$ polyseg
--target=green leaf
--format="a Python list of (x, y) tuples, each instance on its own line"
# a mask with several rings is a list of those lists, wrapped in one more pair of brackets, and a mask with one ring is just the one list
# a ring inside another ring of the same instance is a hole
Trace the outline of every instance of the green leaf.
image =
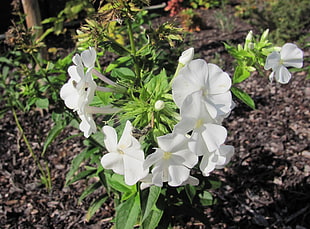
[(157, 209), (156, 204), (157, 201), (161, 192), (161, 188), (156, 186), (151, 186), (149, 189), (149, 193), (147, 198), (147, 202), (145, 207), (143, 216), (142, 221), (148, 216), (153, 209)]
[(201, 193), (198, 195), (200, 199), (200, 203), (204, 206), (209, 206), (213, 204), (213, 197), (211, 193), (207, 191), (203, 191), (203, 193)]
[(88, 149), (90, 148), (87, 148), (84, 150), (73, 159), (71, 163), (71, 167), (69, 171), (66, 176), (66, 182), (65, 184), (66, 186), (71, 184), (74, 182), (75, 182), (72, 178), (79, 168), (81, 163), (91, 155), (97, 151), (98, 151), (98, 148), (94, 148), (90, 150)]
[(122, 175), (117, 174), (113, 174), (109, 177), (107, 177), (108, 179), (107, 178), (108, 183), (111, 187), (117, 191), (124, 193), (131, 193), (136, 192), (136, 185), (130, 186), (126, 184), (125, 184), (124, 180), (124, 176)]
[(109, 72), (111, 71), (115, 68), (128, 61), (133, 57), (129, 56), (124, 56), (122, 57), (121, 57), (117, 59), (108, 65), (108, 66), (105, 71), (105, 72)]
[(90, 185), (85, 189), (81, 195), (78, 200), (79, 205), (83, 199), (98, 189), (102, 186), (101, 181), (99, 181)]
[(247, 105), (253, 109), (255, 109), (255, 103), (251, 97), (245, 92), (239, 88), (233, 87), (231, 87), (231, 90), (235, 96)]
[(48, 109), (49, 105), (49, 100), (46, 98), (40, 99), (42, 98), (38, 98), (36, 101), (36, 106), (39, 108), (44, 109)]
[(42, 155), (43, 157), (48, 147), (53, 141), (60, 133), (64, 128), (65, 126), (64, 122), (60, 121), (56, 123), (49, 132), (47, 137), (44, 143), (43, 148)]
[(142, 221), (142, 228), (147, 229), (155, 229), (157, 226), (162, 216), (163, 212), (163, 210), (159, 209), (156, 205), (156, 204), (161, 192), (161, 188), (156, 186), (151, 186), (149, 189), (149, 193), (147, 198), (147, 202), (145, 207), (143, 216)]
[(118, 78), (129, 79), (133, 79), (135, 78), (135, 74), (131, 69), (124, 67), (120, 67), (122, 68), (116, 68), (112, 70), (111, 75), (113, 77)]
[(247, 71), (246, 66), (242, 65), (238, 65), (235, 70), (233, 78), (233, 84), (239, 83), (243, 81), (249, 77), (251, 72)]
[(132, 229), (137, 222), (137, 219), (139, 215), (140, 211), (140, 202), (138, 192), (137, 194), (132, 196), (124, 202), (123, 202), (119, 205), (116, 208), (116, 225), (115, 223), (116, 229)]
[(82, 171), (72, 178), (72, 180), (71, 180), (67, 183), (65, 184), (68, 185), (69, 185), (79, 180), (83, 179), (92, 175), (96, 173), (97, 171), (97, 169), (95, 168), (91, 169), (90, 169)]
[(196, 187), (192, 185), (186, 185), (185, 188), (186, 195), (187, 195), (189, 200), (192, 205), (193, 201), (193, 200), (196, 194)]
[(103, 195), (101, 195), (98, 199), (94, 200), (88, 209), (86, 216), (86, 221), (89, 221), (91, 218), (96, 212), (103, 204), (107, 199), (109, 197), (105, 194)]

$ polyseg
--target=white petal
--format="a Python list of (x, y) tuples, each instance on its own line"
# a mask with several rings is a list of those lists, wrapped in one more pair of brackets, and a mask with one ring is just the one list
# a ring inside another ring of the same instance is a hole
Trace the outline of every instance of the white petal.
[(189, 149), (195, 154), (198, 156), (201, 156), (207, 152), (208, 152), (208, 149), (204, 140), (201, 134), (201, 133), (194, 131), (192, 134), (191, 138), (188, 144)]
[(174, 132), (173, 133), (162, 136), (161, 136), (157, 138), (159, 147), (165, 152), (174, 152), (187, 148), (188, 139), (186, 138), (184, 134), (181, 134)]
[(81, 119), (82, 120), (79, 126), (80, 130), (83, 132), (85, 137), (88, 138), (91, 134), (96, 133), (96, 125), (93, 119), (92, 115), (86, 114), (84, 115), (79, 115), (79, 116)]
[(219, 94), (227, 92), (230, 89), (231, 85), (231, 80), (229, 76), (229, 75), (216, 65), (214, 64), (208, 64), (208, 79), (206, 83), (208, 85), (206, 85), (208, 92), (208, 94)]
[(73, 63), (77, 66), (82, 66), (80, 67), (84, 66), (82, 64), (82, 60), (80, 55), (79, 54), (75, 54), (72, 59)]
[(204, 176), (209, 176), (210, 172), (211, 172), (215, 169), (216, 163), (215, 164), (212, 160), (213, 154), (205, 154), (202, 159), (199, 167), (202, 172)]
[(106, 153), (101, 159), (101, 163), (103, 167), (103, 168), (108, 169), (112, 169), (113, 171), (114, 172), (120, 175), (124, 175), (124, 169), (123, 158), (121, 154), (117, 153)]
[(302, 50), (298, 48), (295, 44), (287, 43), (282, 47), (282, 48), (280, 52), (281, 58), (283, 60), (283, 64), (287, 67), (292, 67), (301, 68), (303, 65), (303, 54)]
[(221, 163), (218, 162), (216, 166), (217, 169), (222, 168), (229, 163), (229, 162), (234, 154), (234, 147), (230, 145), (221, 145), (220, 150), (219, 148), (219, 153), (221, 157), (225, 158), (225, 162), (221, 161)]
[[(155, 166), (152, 170), (152, 175), (153, 175), (152, 179), (152, 183), (157, 186), (162, 187), (163, 183), (164, 182), (168, 181), (168, 180), (167, 176), (164, 176), (164, 171), (162, 170), (167, 169), (162, 167), (164, 166), (160, 165), (157, 165), (159, 166)], [(167, 175), (167, 172), (166, 173)]]
[(278, 69), (279, 70), (275, 72), (275, 77), (278, 82), (282, 84), (287, 84), (291, 78), (291, 74), (286, 67), (282, 66)]
[[(133, 185), (137, 183), (138, 181), (146, 176), (148, 172), (148, 170), (144, 170), (143, 168), (143, 164), (144, 160), (138, 160), (135, 158), (127, 155), (127, 152), (125, 152), (123, 159), (124, 165), (124, 169), (125, 183), (129, 185)], [(141, 152), (143, 153), (142, 149)]]
[(212, 152), (219, 148), (221, 144), (223, 144), (226, 139), (227, 135), (227, 131), (225, 127), (215, 124), (208, 124), (210, 123), (203, 125), (205, 126), (205, 130), (201, 133), (204, 140), (208, 148), (209, 152)]
[(196, 186), (199, 184), (199, 179), (195, 178), (197, 177), (189, 176), (187, 180), (182, 183), (182, 185), (187, 185), (187, 184), (191, 185)]
[(274, 78), (275, 72), (273, 70), (272, 72), (269, 76), (270, 83), (271, 82), (272, 82)]
[(194, 93), (192, 92), (199, 91), (204, 86), (205, 78), (208, 77), (208, 66), (207, 64), (204, 60), (200, 59), (196, 59), (198, 60), (193, 60), (188, 64), (180, 70), (179, 74), (174, 80), (172, 86), (173, 97), (175, 102), (179, 108), (182, 106), (183, 102), (188, 95)]
[[(234, 105), (232, 98), (231, 92), (229, 91), (226, 92), (221, 94), (213, 95), (209, 95), (207, 99), (205, 100), (214, 106), (217, 112), (216, 111), (216, 115), (214, 118), (216, 119), (216, 116), (226, 116), (232, 109)], [(208, 107), (209, 109), (211, 108), (209, 107)]]
[(280, 53), (275, 51), (273, 52), (267, 56), (264, 68), (265, 70), (269, 70), (271, 67), (274, 71), (277, 67), (278, 68), (280, 61)]
[(86, 50), (81, 53), (81, 57), (83, 62), (85, 66), (85, 67), (89, 68), (93, 68), (96, 60), (96, 50), (94, 48), (90, 47), (89, 46), (89, 50)]
[(80, 80), (84, 77), (84, 73), (83, 68), (82, 68), (78, 66), (72, 66), (74, 65), (70, 66), (68, 69), (68, 72), (71, 78), (75, 81), (76, 81), (76, 83), (80, 82)]
[(65, 105), (69, 108), (74, 110), (78, 108), (79, 93), (73, 85), (73, 80), (71, 79), (65, 84), (64, 84), (60, 91), (60, 97), (65, 101)]
[(119, 141), (118, 147), (122, 149), (124, 149), (130, 147), (132, 143), (132, 137), (133, 139), (132, 132), (133, 127), (130, 121), (127, 121), (125, 127), (123, 131), (123, 133)]
[(144, 162), (144, 166), (143, 164), (144, 169), (148, 169), (151, 166), (155, 164), (162, 159), (163, 155), (164, 152), (160, 149), (158, 147), (155, 152), (147, 156)]
[(110, 152), (117, 152), (117, 134), (114, 128), (113, 128), (109, 126), (104, 126), (102, 129), (102, 130), (104, 134), (104, 142), (106, 149)]
[(185, 181), (188, 179), (190, 170), (189, 169), (185, 167), (180, 165), (181, 166), (169, 166), (168, 171), (169, 169), (169, 174), (168, 183), (169, 185), (175, 187), (175, 186), (179, 186)]
[(185, 150), (181, 150), (175, 153), (174, 153), (173, 157), (173, 161), (175, 161), (177, 155), (178, 156), (183, 159), (181, 161), (179, 158), (178, 163), (180, 164), (182, 163), (184, 165), (189, 168), (190, 168), (194, 167), (197, 163), (198, 161), (198, 157), (193, 152), (188, 149), (183, 149)]

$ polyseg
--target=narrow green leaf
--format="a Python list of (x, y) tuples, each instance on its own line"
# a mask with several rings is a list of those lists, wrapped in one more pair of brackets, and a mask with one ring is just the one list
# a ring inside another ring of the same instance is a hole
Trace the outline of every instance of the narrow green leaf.
[(49, 105), (49, 100), (47, 98), (43, 98), (43, 99), (40, 98), (36, 100), (36, 106), (39, 108), (44, 109), (48, 109)]
[(65, 126), (63, 122), (57, 122), (52, 128), (49, 132), (47, 137), (44, 143), (43, 148), (42, 155), (43, 157), (48, 147), (53, 141), (60, 133), (64, 128)]
[(255, 103), (251, 97), (245, 92), (239, 88), (233, 87), (231, 87), (231, 90), (235, 96), (247, 105), (253, 109), (255, 109)]
[(153, 209), (157, 209), (156, 204), (157, 201), (161, 192), (161, 188), (156, 186), (151, 186), (149, 189), (149, 193), (147, 198), (147, 202), (145, 207), (143, 216), (142, 221), (142, 222), (146, 219)]
[(196, 194), (196, 187), (195, 187), (191, 185), (186, 185), (185, 187), (185, 191), (188, 198), (191, 204), (193, 203), (193, 200)]
[(85, 189), (81, 195), (78, 200), (79, 205), (83, 199), (98, 189), (102, 186), (101, 181), (99, 181), (90, 185)]
[(123, 202), (119, 205), (116, 208), (116, 225), (115, 223), (116, 229), (132, 229), (137, 222), (137, 219), (139, 215), (140, 211), (140, 202), (138, 192), (137, 194), (132, 196), (124, 202)]
[(152, 210), (145, 220), (143, 221), (142, 226), (143, 229), (153, 229), (157, 228), (158, 225), (162, 217), (164, 211), (160, 209), (156, 210)]
[(69, 185), (79, 180), (83, 179), (92, 175), (95, 174), (97, 170), (94, 168), (95, 169), (91, 169), (82, 171), (72, 178), (73, 179), (69, 181), (66, 185)]
[(94, 148), (90, 150), (87, 148), (84, 150), (73, 159), (71, 163), (71, 167), (69, 171), (66, 176), (66, 186), (72, 184), (74, 182), (75, 182), (72, 178), (79, 168), (81, 163), (92, 154), (96, 152), (98, 149), (99, 148)]
[(105, 195), (101, 195), (99, 198), (92, 202), (92, 203), (88, 210), (85, 219), (86, 217), (86, 221), (89, 221), (92, 217), (103, 204), (107, 199), (108, 198), (107, 194), (103, 194)]

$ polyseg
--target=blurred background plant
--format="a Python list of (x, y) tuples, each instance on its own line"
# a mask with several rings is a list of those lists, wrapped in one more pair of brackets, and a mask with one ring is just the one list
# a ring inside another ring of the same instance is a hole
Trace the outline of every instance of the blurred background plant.
[(241, 0), (239, 5), (236, 6), (236, 15), (243, 18), (248, 20), (251, 24), (261, 31), (267, 28), (270, 28), (270, 33), (271, 39), (278, 43), (283, 43), (283, 41), (294, 40), (298, 40), (305, 36), (309, 36), (309, 31), (310, 19), (309, 15), (310, 7), (310, 2), (307, 0), (270, 0), (266, 1), (262, 0)]

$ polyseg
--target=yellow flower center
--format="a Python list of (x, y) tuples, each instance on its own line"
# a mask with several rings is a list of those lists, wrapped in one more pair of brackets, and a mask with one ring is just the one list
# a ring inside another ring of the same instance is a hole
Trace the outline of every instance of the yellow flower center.
[(195, 129), (200, 128), (204, 123), (202, 119), (198, 119), (196, 122), (195, 127)]
[(117, 151), (118, 153), (123, 154), (124, 154), (124, 151), (122, 149), (118, 148)]
[(172, 154), (171, 152), (164, 152), (163, 159), (167, 160), (171, 158)]

